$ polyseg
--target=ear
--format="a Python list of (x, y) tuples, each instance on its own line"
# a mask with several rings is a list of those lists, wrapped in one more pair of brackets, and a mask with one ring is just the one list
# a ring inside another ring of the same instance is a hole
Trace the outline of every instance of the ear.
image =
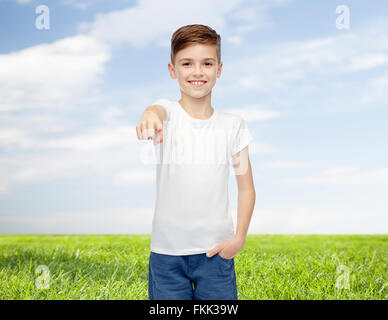
[(217, 74), (217, 78), (220, 78), (222, 70), (223, 63), (221, 60), (218, 66)]
[(170, 75), (172, 79), (176, 79), (176, 74), (174, 65), (170, 62), (168, 64), (168, 69), (170, 73)]

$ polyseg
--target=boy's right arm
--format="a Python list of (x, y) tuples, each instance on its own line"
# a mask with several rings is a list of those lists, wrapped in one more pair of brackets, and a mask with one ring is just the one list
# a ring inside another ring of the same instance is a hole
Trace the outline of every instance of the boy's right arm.
[(164, 107), (159, 105), (153, 105), (146, 108), (141, 117), (139, 123), (136, 127), (137, 135), (139, 140), (146, 140), (153, 139), (155, 145), (158, 143), (163, 141), (163, 122), (167, 117), (167, 113)]

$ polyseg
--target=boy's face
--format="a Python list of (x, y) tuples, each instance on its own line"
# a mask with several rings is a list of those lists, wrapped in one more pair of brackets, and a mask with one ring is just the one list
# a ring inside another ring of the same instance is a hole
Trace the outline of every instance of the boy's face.
[[(168, 66), (170, 74), (173, 79), (177, 78), (181, 89), (186, 94), (195, 98), (200, 98), (210, 94), (216, 82), (216, 78), (220, 77), (222, 69), (222, 61), (219, 65), (217, 62), (216, 46), (214, 45), (195, 44), (177, 52), (175, 59), (175, 66), (170, 62)], [(206, 81), (199, 86), (192, 83), (192, 81)]]

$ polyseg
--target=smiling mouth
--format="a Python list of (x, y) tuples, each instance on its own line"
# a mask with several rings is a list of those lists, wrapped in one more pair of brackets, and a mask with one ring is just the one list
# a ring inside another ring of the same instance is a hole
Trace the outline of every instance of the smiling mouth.
[(192, 86), (197, 87), (201, 87), (207, 83), (207, 81), (188, 81)]

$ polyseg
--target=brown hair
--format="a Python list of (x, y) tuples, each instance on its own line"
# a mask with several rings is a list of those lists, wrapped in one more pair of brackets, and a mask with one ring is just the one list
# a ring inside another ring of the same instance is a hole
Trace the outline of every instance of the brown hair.
[(209, 27), (204, 25), (198, 24), (194, 24), (181, 27), (174, 32), (171, 39), (171, 51), (170, 55), (172, 64), (175, 64), (175, 57), (178, 51), (196, 43), (201, 44), (208, 44), (216, 46), (216, 50), (218, 61), (220, 64), (221, 56), (221, 37), (216, 31)]

